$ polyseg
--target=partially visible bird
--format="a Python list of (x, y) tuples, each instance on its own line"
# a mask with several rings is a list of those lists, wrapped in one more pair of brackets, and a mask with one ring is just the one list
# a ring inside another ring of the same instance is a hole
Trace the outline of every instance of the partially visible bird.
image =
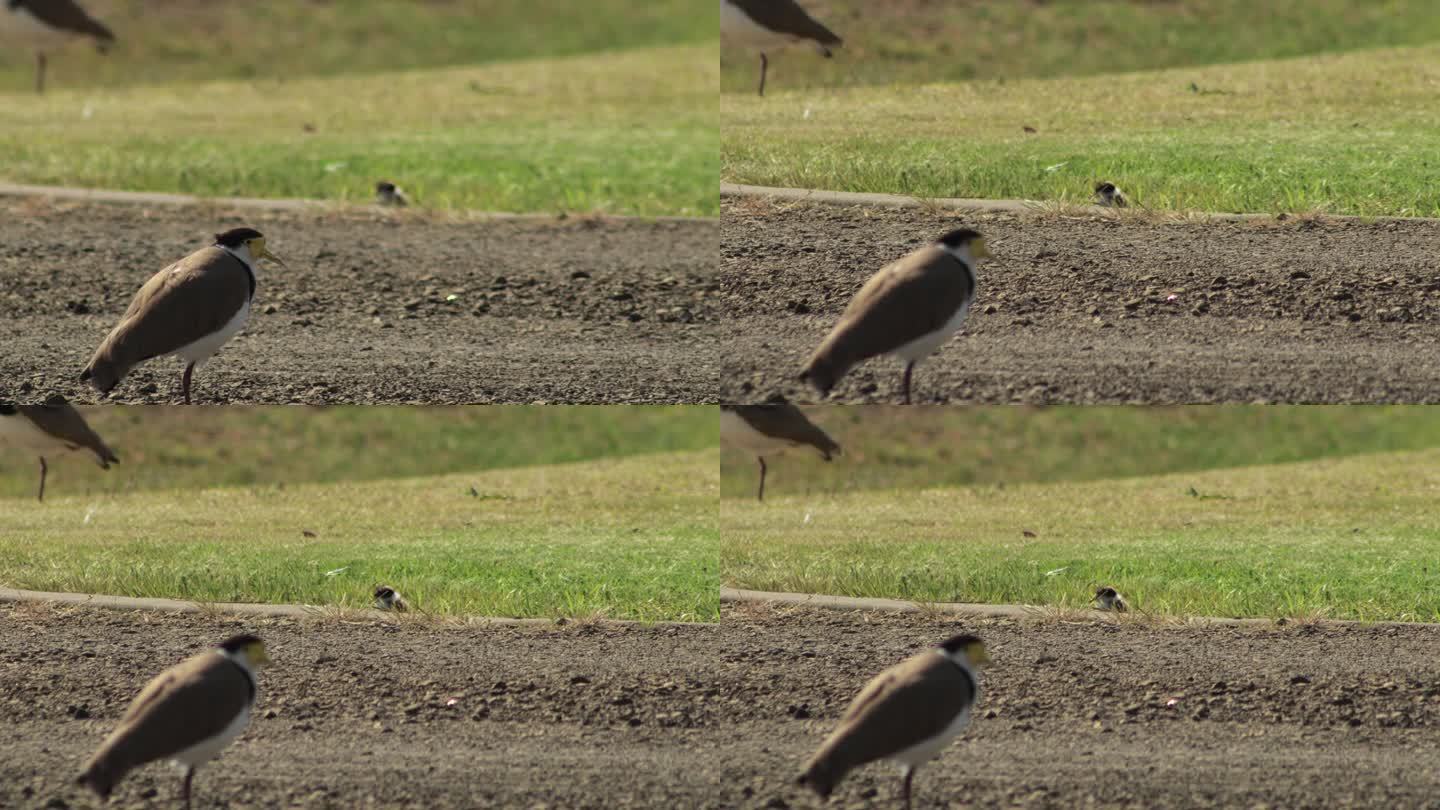
[(149, 682), (131, 704), (118, 725), (85, 766), (77, 781), (105, 799), (129, 771), (151, 762), (169, 759), (184, 768), (182, 795), (186, 810), (191, 806), (191, 784), (197, 768), (215, 757), (247, 728), (256, 700), (258, 689), (256, 669), (269, 662), (262, 640), (246, 633), (229, 639), (215, 648), (195, 655), (161, 673)]
[(1116, 588), (1109, 586), (1102, 586), (1097, 588), (1094, 599), (1097, 609), (1104, 611), (1127, 612), (1128, 608), (1126, 601)]
[(839, 724), (805, 766), (799, 782), (812, 788), (822, 799), (827, 798), (849, 771), (876, 760), (888, 760), (900, 764), (903, 777), (902, 792), (905, 810), (911, 808), (911, 783), (916, 770), (941, 752), (966, 727), (981, 696), (977, 669), (990, 661), (983, 642), (973, 635), (961, 634), (934, 648), (923, 651), (880, 673), (865, 686), (849, 706)]
[(155, 274), (140, 288), (120, 321), (103, 340), (79, 379), (89, 382), (103, 394), (108, 394), (135, 366), (160, 356), (178, 355), (186, 364), (182, 379), (184, 402), (189, 405), (192, 373), (246, 326), (256, 287), (256, 262), (264, 258), (285, 266), (283, 261), (267, 249), (265, 237), (255, 229), (241, 226), (216, 235), (213, 245), (197, 250)]
[(48, 471), (47, 456), (83, 448), (89, 451), (102, 469), (108, 469), (111, 464), (120, 462), (118, 457), (90, 427), (78, 411), (62, 395), (56, 394), (49, 397), (43, 404), (29, 406), (0, 401), (0, 439), (19, 447), (36, 452), (39, 458), (41, 471), (38, 499), (43, 502)]
[(975, 298), (977, 284), (976, 267), (980, 259), (991, 257), (983, 237), (973, 229), (960, 228), (880, 269), (859, 290), (839, 320), (808, 361), (799, 379), (810, 382), (824, 396), (854, 366), (877, 355), (892, 354), (906, 362), (903, 380), (903, 403), (910, 404), (911, 378), (915, 365), (935, 351), (961, 327)]
[(809, 42), (826, 58), (833, 56), (831, 48), (842, 45), (842, 39), (814, 19), (793, 0), (720, 0), (721, 36), (737, 45), (759, 50), (762, 64), (759, 85), (759, 95), (763, 98), (768, 68), (767, 51), (795, 42)]
[(375, 607), (380, 610), (392, 610), (396, 612), (407, 612), (408, 604), (397, 590), (389, 586), (379, 584), (374, 591)]
[(1128, 202), (1125, 196), (1115, 184), (1107, 181), (1096, 183), (1094, 201), (1097, 206), (1123, 208), (1128, 207)]
[(720, 433), (722, 442), (755, 454), (760, 465), (760, 477), (757, 499), (763, 501), (767, 469), (765, 457), (795, 446), (812, 446), (827, 461), (841, 452), (840, 446), (821, 429), (809, 420), (801, 410), (792, 404), (782, 402), (753, 405), (721, 405)]
[(388, 181), (381, 181), (376, 184), (376, 203), (381, 206), (402, 207), (408, 206), (409, 201), (402, 189), (392, 182)]
[(36, 55), (36, 93), (43, 93), (47, 66), (47, 52), (76, 37), (91, 37), (103, 54), (115, 41), (115, 35), (105, 26), (93, 18), (73, 0), (1, 0), (5, 14), (0, 14), (0, 30), (17, 35), (34, 44)]

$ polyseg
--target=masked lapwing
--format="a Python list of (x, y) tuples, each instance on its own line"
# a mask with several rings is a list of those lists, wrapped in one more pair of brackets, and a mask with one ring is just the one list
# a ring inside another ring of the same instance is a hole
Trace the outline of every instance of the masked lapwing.
[(1102, 207), (1109, 207), (1124, 208), (1128, 206), (1128, 202), (1125, 196), (1113, 182), (1103, 181), (1096, 184), (1095, 188), (1094, 199), (1095, 204)]
[(916, 769), (939, 754), (966, 727), (981, 696), (977, 669), (990, 661), (982, 641), (973, 635), (957, 635), (937, 647), (918, 654), (882, 672), (869, 682), (852, 702), (836, 728), (806, 765), (799, 781), (826, 799), (849, 771), (873, 761), (886, 760), (900, 764), (903, 778), (902, 795), (906, 810), (911, 807), (911, 784)]
[(840, 446), (821, 429), (810, 421), (801, 410), (789, 403), (769, 403), (756, 405), (722, 405), (720, 430), (722, 442), (754, 454), (759, 462), (760, 476), (757, 500), (763, 500), (767, 468), (765, 457), (792, 447), (809, 446), (817, 450), (827, 462), (842, 451)]
[(759, 95), (764, 95), (768, 62), (767, 51), (796, 42), (811, 43), (826, 59), (832, 56), (831, 48), (842, 45), (842, 39), (814, 19), (793, 0), (721, 0), (721, 36), (739, 46), (759, 49), (761, 60)]
[(1117, 589), (1111, 586), (1102, 586), (1097, 588), (1094, 601), (1097, 609), (1104, 611), (1127, 612), (1128, 608), (1127, 602)]
[(47, 52), (77, 37), (91, 37), (103, 53), (115, 42), (115, 36), (108, 28), (93, 18), (73, 0), (2, 0), (4, 13), (0, 15), (0, 27), (33, 44), (36, 52), (36, 93), (43, 93), (47, 66)]
[(217, 756), (221, 750), (240, 735), (248, 725), (257, 696), (256, 669), (270, 662), (261, 639), (249, 634), (233, 637), (212, 650), (204, 651), (168, 669), (150, 681), (131, 704), (119, 724), (86, 765), (78, 781), (105, 799), (128, 772), (153, 761), (170, 760), (184, 769), (182, 793), (185, 807), (189, 810), (192, 779), (198, 767)]
[(376, 184), (376, 201), (377, 205), (389, 207), (408, 207), (409, 201), (405, 193), (395, 183), (388, 181), (381, 181)]
[(399, 612), (408, 612), (408, 604), (398, 591), (391, 586), (380, 585), (375, 588), (373, 595), (376, 609)]
[(186, 363), (182, 379), (184, 402), (189, 405), (192, 373), (246, 326), (256, 287), (256, 260), (268, 259), (284, 266), (284, 262), (267, 249), (264, 235), (249, 227), (232, 229), (216, 235), (214, 244), (196, 251), (157, 273), (142, 286), (119, 323), (104, 339), (80, 377), (91, 382), (102, 394), (108, 394), (134, 366), (159, 356), (176, 355)]
[(825, 396), (851, 367), (870, 358), (886, 354), (898, 356), (906, 363), (903, 379), (904, 404), (910, 404), (911, 378), (915, 364), (935, 351), (960, 328), (975, 297), (977, 285), (976, 266), (979, 260), (990, 256), (982, 236), (972, 229), (958, 229), (882, 268), (863, 285), (837, 323), (811, 357), (800, 378), (810, 382)]
[(59, 394), (50, 396), (43, 404), (28, 405), (0, 402), (0, 440), (37, 454), (40, 462), (40, 478), (38, 499), (43, 502), (48, 471), (47, 458), (66, 452), (83, 449), (89, 451), (102, 469), (109, 469), (110, 465), (119, 462), (118, 457), (90, 427), (78, 411)]

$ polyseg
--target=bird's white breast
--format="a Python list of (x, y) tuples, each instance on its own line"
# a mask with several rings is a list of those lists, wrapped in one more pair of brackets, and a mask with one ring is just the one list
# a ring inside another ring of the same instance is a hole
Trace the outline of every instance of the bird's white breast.
[(941, 345), (960, 329), (968, 313), (972, 299), (967, 299), (953, 315), (937, 330), (898, 347), (892, 353), (908, 362), (915, 362), (925, 358), (936, 351)]
[(188, 766), (197, 766), (212, 759), (231, 742), (243, 733), (249, 723), (253, 702), (245, 707), (218, 735), (195, 745), (176, 754), (171, 758), (174, 762)]
[(916, 362), (925, 358), (936, 351), (943, 343), (959, 330), (967, 316), (978, 287), (972, 265), (963, 258), (956, 257), (964, 266), (964, 271), (970, 275), (971, 294), (963, 300), (960, 306), (940, 328), (901, 346), (890, 353), (908, 362)]
[(227, 342), (242, 330), (246, 324), (251, 307), (251, 300), (247, 300), (222, 328), (211, 334), (178, 349), (173, 353), (189, 363), (195, 363), (197, 367), (201, 366)]
[(720, 425), (721, 441), (732, 446), (761, 455), (775, 452), (793, 446), (792, 442), (768, 436), (756, 430), (736, 413), (722, 409)]
[(916, 767), (932, 759), (962, 732), (970, 721), (972, 709), (979, 703), (981, 696), (980, 680), (970, 671), (971, 681), (974, 687), (971, 703), (955, 716), (953, 720), (936, 736), (896, 753), (886, 758), (909, 767)]
[(720, 7), (721, 34), (723, 38), (737, 45), (759, 48), (773, 47), (787, 44), (792, 38), (786, 35), (774, 32), (758, 24), (747, 15), (740, 8), (725, 0), (721, 0)]

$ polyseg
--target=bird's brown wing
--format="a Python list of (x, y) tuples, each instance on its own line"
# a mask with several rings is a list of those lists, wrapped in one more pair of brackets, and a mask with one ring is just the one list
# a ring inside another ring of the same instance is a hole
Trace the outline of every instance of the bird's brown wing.
[(253, 696), (253, 686), (247, 674), (235, 663), (212, 650), (192, 657), (155, 677), (132, 702), (117, 728), (106, 740), (92, 762), (106, 762), (107, 769), (123, 762), (122, 772), (156, 760), (168, 758), (222, 732), (242, 712)]
[(21, 5), (40, 21), (54, 28), (94, 37), (99, 40), (109, 42), (115, 39), (114, 34), (105, 26), (93, 18), (82, 8), (72, 0), (22, 0)]
[(856, 295), (811, 359), (811, 366), (818, 361), (833, 368), (846, 369), (869, 358), (890, 352), (941, 328), (974, 293), (973, 276), (960, 260), (933, 246), (921, 249), (883, 268), (870, 278)]
[(753, 428), (764, 435), (814, 447), (828, 460), (834, 454), (840, 452), (840, 446), (820, 428), (811, 422), (799, 408), (789, 403), (769, 403), (765, 404), (736, 406), (736, 413)]
[(54, 396), (43, 404), (18, 406), (21, 413), (43, 432), (67, 444), (72, 450), (83, 447), (94, 452), (102, 467), (106, 468), (119, 460), (113, 452), (90, 427), (78, 411), (61, 396)]
[(968, 675), (953, 663), (933, 650), (927, 650), (880, 674), (865, 687), (848, 708), (839, 725), (821, 747), (811, 762), (820, 764), (825, 770), (842, 772), (897, 753), (941, 733), (975, 698), (975, 684)]
[(92, 363), (103, 358), (126, 368), (149, 359), (168, 354), (221, 329), (250, 298), (254, 288), (254, 277), (242, 261), (222, 249), (211, 246), (195, 252), (151, 277), (138, 292), (121, 320), (102, 343)]
[(765, 28), (780, 33), (813, 40), (824, 45), (842, 45), (842, 39), (813, 18), (793, 0), (732, 0), (748, 17)]

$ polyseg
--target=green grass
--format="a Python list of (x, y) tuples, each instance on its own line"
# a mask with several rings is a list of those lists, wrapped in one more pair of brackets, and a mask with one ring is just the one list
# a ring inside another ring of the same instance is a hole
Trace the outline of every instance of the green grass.
[(1152, 614), (1325, 617), (1440, 621), (1440, 514), (1433, 508), (1440, 495), (1440, 449), (1104, 481), (856, 492), (766, 501), (723, 499), (721, 509), (723, 581), (733, 587), (951, 602), (1016, 603), (1078, 607), (1087, 603), (1097, 583), (1115, 585), (1141, 609)]
[(701, 44), (542, 60), (333, 78), (271, 78), (241, 82), (192, 83), (10, 96), (0, 108), (0, 179), (19, 182), (190, 193), (205, 196), (297, 197), (369, 202), (377, 178), (397, 181), (422, 208), (529, 212), (597, 212), (639, 215), (716, 215), (719, 136), (714, 94), (717, 78), (716, 45)]
[[(49, 68), (52, 89), (115, 87), (215, 80), (290, 79), (307, 76), (335, 76), (561, 57), (600, 52), (714, 41), (719, 13), (709, 6), (698, 14), (689, 0), (588, 0), (582, 4), (563, 0), (300, 0), (84, 0), (83, 5), (117, 34), (118, 44), (105, 56), (81, 43), (56, 52)], [(33, 54), (24, 42), (10, 41), (0, 52), (0, 91), (29, 92), (33, 86)]]
[[(49, 495), (91, 497), (160, 489), (271, 486), (403, 478), (713, 448), (718, 441), (715, 408), (700, 406), (550, 406), (500, 405), (480, 407), (296, 406), (249, 407), (109, 406), (83, 409), (89, 423), (119, 455), (122, 463), (105, 472), (80, 453), (50, 458)], [(5, 509), (3, 498), (33, 498), (39, 475), (35, 457), (0, 442), (0, 512)]]
[(221, 601), (302, 603), (355, 607), (367, 606), (375, 583), (389, 583), (429, 613), (498, 616), (602, 616), (648, 620), (715, 620), (718, 616), (717, 452), (708, 450), (438, 476), (357, 482), (156, 491), (47, 499), (44, 505), (22, 498), (3, 503), (6, 531), (0, 535), (0, 584), (21, 588)]
[[(1082, 481), (1340, 457), (1352, 455), (1440, 447), (1440, 408), (1405, 406), (1281, 406), (1087, 407), (827, 407), (806, 409), (808, 416), (844, 447), (843, 455), (827, 464), (814, 452), (795, 450), (771, 459), (766, 494), (835, 493), (852, 490)], [(722, 496), (753, 499), (759, 471), (752, 456), (727, 448), (722, 454)]]
[(1108, 178), (1149, 208), (1254, 212), (1324, 212), (1361, 215), (1440, 216), (1440, 116), (1433, 102), (1440, 75), (1440, 46), (1368, 51), (1266, 62), (1075, 78), (875, 87), (787, 92), (782, 88), (763, 99), (741, 94), (722, 95), (722, 180), (732, 182), (939, 197), (1015, 198), (1087, 202), (1095, 180)]
[[(925, 83), (967, 80), (1077, 76), (1294, 56), (1393, 45), (1415, 45), (1440, 40), (1440, 19), (1431, 0), (1186, 0), (1055, 0), (1023, 2), (1012, 0), (969, 0), (960, 4), (917, 0), (802, 0), (803, 5), (846, 40), (834, 59), (826, 60), (801, 47), (772, 53), (770, 90), (866, 84)], [(726, 49), (722, 69), (722, 90), (754, 94), (759, 65), (753, 53)]]

